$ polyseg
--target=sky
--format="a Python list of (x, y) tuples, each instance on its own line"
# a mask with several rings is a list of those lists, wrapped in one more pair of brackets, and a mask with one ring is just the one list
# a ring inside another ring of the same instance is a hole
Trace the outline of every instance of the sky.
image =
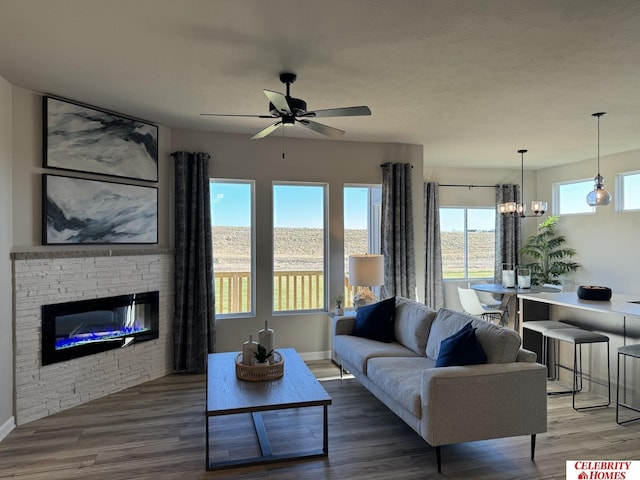
[[(274, 223), (276, 227), (323, 228), (323, 186), (274, 185), (274, 204), (275, 208)], [(251, 220), (251, 184), (236, 182), (213, 182), (211, 198), (212, 214), (212, 221), (215, 226), (238, 226), (249, 227)], [(345, 192), (345, 227), (349, 229), (367, 229), (367, 188), (348, 187)]]
[[(276, 227), (323, 228), (323, 186), (274, 185), (274, 201), (275, 209), (274, 222)], [(250, 226), (251, 218), (251, 184), (236, 182), (214, 182), (211, 198), (213, 224), (217, 226)], [(345, 192), (345, 229), (367, 229), (367, 218), (368, 187), (346, 187)], [(581, 182), (561, 184), (558, 196), (563, 209), (562, 214), (587, 213), (594, 210), (586, 204), (586, 196), (593, 188), (593, 179), (588, 179)], [(495, 210), (492, 206), (482, 209), (470, 209), (468, 217), (468, 230), (494, 231)], [(640, 209), (640, 173), (625, 177), (623, 194), (626, 209)], [(464, 226), (463, 208), (442, 208), (440, 221), (442, 231), (463, 231)], [(613, 194), (615, 189), (612, 181), (604, 186)], [(551, 199), (540, 199), (547, 201), (552, 209)]]

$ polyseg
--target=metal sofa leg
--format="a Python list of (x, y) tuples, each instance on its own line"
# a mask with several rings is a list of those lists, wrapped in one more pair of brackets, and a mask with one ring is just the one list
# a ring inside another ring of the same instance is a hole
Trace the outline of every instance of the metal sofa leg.
[(536, 434), (532, 434), (531, 437), (531, 459), (533, 462), (535, 454), (536, 438)]
[(442, 473), (441, 470), (441, 448), (440, 446), (436, 446), (435, 448), (436, 452), (436, 457), (438, 473)]

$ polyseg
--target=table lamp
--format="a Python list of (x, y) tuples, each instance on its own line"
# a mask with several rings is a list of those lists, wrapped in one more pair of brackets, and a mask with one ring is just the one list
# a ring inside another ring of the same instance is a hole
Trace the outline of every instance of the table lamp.
[(364, 287), (354, 294), (353, 303), (356, 310), (362, 306), (378, 302), (377, 296), (368, 287), (384, 285), (384, 259), (383, 255), (371, 254), (353, 255), (349, 256), (349, 284), (353, 287)]

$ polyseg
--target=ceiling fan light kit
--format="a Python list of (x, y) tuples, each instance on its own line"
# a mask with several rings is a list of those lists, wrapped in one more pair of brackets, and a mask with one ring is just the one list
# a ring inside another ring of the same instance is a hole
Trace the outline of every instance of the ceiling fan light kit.
[(219, 116), (245, 117), (279, 119), (277, 121), (256, 133), (250, 139), (258, 139), (266, 137), (282, 126), (299, 124), (316, 132), (332, 138), (336, 138), (344, 134), (342, 130), (309, 120), (309, 118), (326, 117), (359, 116), (371, 115), (371, 110), (366, 106), (344, 107), (311, 111), (307, 111), (307, 104), (304, 100), (290, 96), (290, 86), (296, 81), (297, 77), (294, 73), (282, 72), (279, 77), (281, 82), (286, 85), (286, 94), (267, 90), (263, 90), (269, 101), (269, 115), (209, 114), (200, 115)]

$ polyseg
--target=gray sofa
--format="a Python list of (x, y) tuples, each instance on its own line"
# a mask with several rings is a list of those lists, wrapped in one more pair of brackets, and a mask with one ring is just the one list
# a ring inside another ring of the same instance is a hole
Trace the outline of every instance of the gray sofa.
[[(340, 317), (334, 322), (333, 339), (334, 358), (373, 394), (420, 435), (428, 444), (435, 447), (438, 471), (441, 472), (441, 445), (522, 435), (531, 435), (531, 459), (534, 457), (536, 434), (547, 431), (546, 368), (537, 362), (535, 353), (520, 348), (521, 340), (516, 332), (459, 312), (443, 309), (435, 312), (419, 302), (397, 297), (393, 327), (396, 341), (389, 343), (354, 336), (355, 316)], [(487, 363), (464, 366), (435, 367), (442, 341), (470, 322), (475, 329), (478, 340), (487, 357)]]

